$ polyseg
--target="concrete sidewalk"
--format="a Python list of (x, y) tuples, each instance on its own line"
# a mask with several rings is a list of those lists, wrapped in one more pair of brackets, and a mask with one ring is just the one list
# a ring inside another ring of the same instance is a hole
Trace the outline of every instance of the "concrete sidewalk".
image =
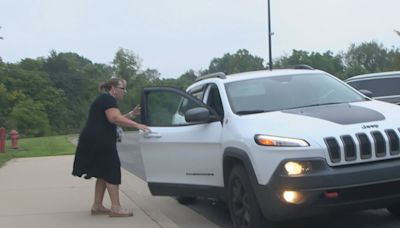
[[(90, 209), (94, 195), (94, 179), (88, 180), (71, 176), (73, 156), (56, 156), (54, 157), (24, 158), (11, 160), (4, 167), (0, 168), (0, 227), (21, 228), (43, 228), (66, 227), (86, 228), (94, 227), (98, 228), (105, 227), (130, 228), (134, 227), (147, 228), (177, 228), (176, 224), (159, 211), (153, 208), (148, 208), (142, 199), (150, 195), (144, 181), (122, 169), (122, 183), (120, 187), (121, 204), (125, 207), (133, 209), (134, 217), (120, 218), (111, 218), (106, 215), (90, 216)], [(109, 207), (109, 199), (107, 193), (103, 204)]]

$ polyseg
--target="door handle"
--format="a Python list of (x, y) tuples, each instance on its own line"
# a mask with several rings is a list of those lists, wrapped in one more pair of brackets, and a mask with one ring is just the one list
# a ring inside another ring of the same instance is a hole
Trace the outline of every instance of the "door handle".
[(160, 138), (162, 137), (160, 133), (154, 132), (145, 132), (143, 135), (144, 138)]

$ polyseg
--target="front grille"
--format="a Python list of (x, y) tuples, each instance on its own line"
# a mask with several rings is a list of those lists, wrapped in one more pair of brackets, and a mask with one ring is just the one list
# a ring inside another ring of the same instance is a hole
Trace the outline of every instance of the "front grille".
[(386, 154), (386, 143), (384, 138), (381, 132), (377, 131), (371, 132), (372, 135), (374, 140), (375, 150), (376, 157), (384, 157)]
[(367, 135), (364, 133), (360, 133), (356, 134), (360, 147), (360, 158), (363, 159), (367, 159), (371, 158), (372, 154), (371, 144), (369, 140)]
[(364, 162), (373, 161), (383, 159), (398, 158), (400, 154), (400, 142), (399, 135), (400, 129), (399, 127), (398, 132), (392, 129), (387, 129), (383, 132), (377, 130), (366, 133), (361, 132), (354, 135), (341, 135), (337, 137), (325, 137), (324, 141), (327, 147), (328, 152), (331, 164), (334, 165), (341, 165)]
[(392, 155), (396, 155), (400, 153), (399, 146), (399, 139), (395, 131), (391, 129), (385, 131), (387, 136), (389, 139), (390, 154)]
[(351, 136), (349, 135), (344, 135), (346, 136), (341, 136), (341, 139), (344, 146), (345, 158), (346, 161), (354, 161), (356, 158), (356, 149), (355, 144)]
[(340, 153), (340, 148), (338, 143), (335, 138), (331, 137), (324, 139), (326, 144), (327, 144), (329, 155), (332, 163), (340, 162), (341, 158)]

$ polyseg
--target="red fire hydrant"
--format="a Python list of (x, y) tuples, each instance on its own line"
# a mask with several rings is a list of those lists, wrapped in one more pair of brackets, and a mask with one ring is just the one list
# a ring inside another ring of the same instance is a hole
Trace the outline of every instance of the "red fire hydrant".
[(9, 134), (10, 135), (11, 143), (11, 148), (14, 149), (18, 149), (18, 144), (17, 146), (19, 136), (18, 132), (16, 130), (12, 129)]
[(5, 145), (6, 133), (6, 129), (3, 127), (1, 127), (0, 130), (0, 153), (4, 153), (5, 151)]

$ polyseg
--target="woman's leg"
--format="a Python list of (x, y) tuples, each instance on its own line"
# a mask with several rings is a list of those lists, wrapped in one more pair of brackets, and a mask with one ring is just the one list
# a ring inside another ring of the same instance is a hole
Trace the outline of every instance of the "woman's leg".
[(132, 210), (123, 208), (121, 207), (119, 195), (119, 185), (117, 185), (111, 184), (106, 182), (106, 187), (110, 197), (111, 203), (110, 216), (113, 217), (124, 217), (133, 216), (133, 214)]
[(95, 185), (95, 189), (94, 202), (92, 206), (92, 214), (97, 214), (108, 213), (109, 211), (109, 209), (108, 209), (103, 206), (103, 202), (106, 186), (106, 182), (102, 179), (98, 178), (96, 181)]
[(111, 184), (106, 182), (106, 187), (110, 197), (111, 203), (111, 207), (113, 208), (122, 206), (120, 205), (119, 194), (119, 185), (117, 185)]
[(98, 178), (96, 181), (95, 186), (95, 191), (94, 206), (103, 206), (103, 201), (106, 188), (106, 182), (102, 179)]

